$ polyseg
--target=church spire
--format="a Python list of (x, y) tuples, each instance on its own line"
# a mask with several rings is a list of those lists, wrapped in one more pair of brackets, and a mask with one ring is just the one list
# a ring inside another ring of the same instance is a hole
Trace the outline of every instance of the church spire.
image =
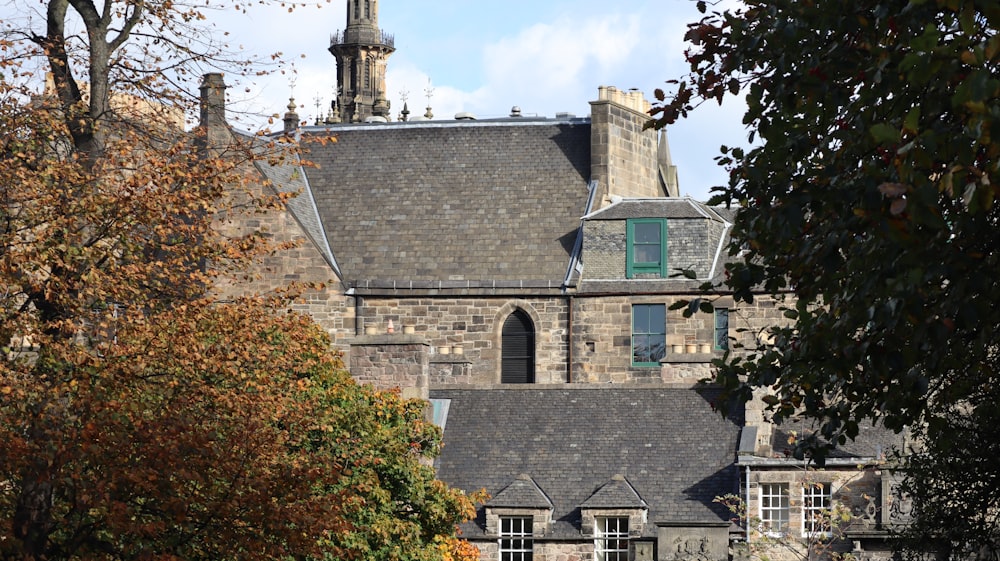
[(360, 122), (371, 116), (390, 118), (390, 106), (386, 95), (385, 74), (388, 56), (394, 51), (394, 37), (378, 28), (378, 0), (347, 0), (347, 18), (346, 27), (343, 31), (339, 30), (332, 35), (329, 50), (337, 60), (338, 102), (343, 122)]

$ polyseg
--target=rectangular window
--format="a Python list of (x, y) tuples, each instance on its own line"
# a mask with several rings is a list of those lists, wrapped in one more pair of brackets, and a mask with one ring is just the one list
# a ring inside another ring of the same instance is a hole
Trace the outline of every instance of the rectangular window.
[(789, 487), (787, 483), (768, 483), (760, 485), (760, 517), (762, 525), (762, 531), (769, 534), (784, 534), (788, 528), (790, 506), (789, 495)]
[(666, 263), (667, 252), (666, 235), (666, 219), (634, 219), (627, 222), (627, 263), (626, 278), (632, 278), (641, 274), (652, 274), (663, 279), (667, 276)]
[(628, 561), (629, 551), (628, 517), (598, 517), (595, 521), (595, 561)]
[(803, 486), (803, 536), (817, 536), (828, 535), (831, 530), (831, 511), (832, 501), (831, 484), (816, 483)]
[(714, 311), (714, 350), (727, 350), (729, 347), (729, 310), (725, 308), (716, 308)]
[(632, 306), (632, 337), (633, 365), (644, 366), (659, 366), (659, 362), (665, 355), (665, 314), (666, 308), (665, 304), (637, 304)]
[(533, 521), (532, 517), (500, 517), (499, 544), (500, 561), (531, 561), (533, 553), (532, 528)]

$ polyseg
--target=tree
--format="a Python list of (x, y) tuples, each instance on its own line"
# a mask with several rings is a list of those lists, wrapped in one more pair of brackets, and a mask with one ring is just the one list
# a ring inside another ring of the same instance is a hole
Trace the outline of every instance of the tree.
[[(721, 101), (728, 95), (745, 94), (748, 108), (744, 117), (753, 146), (747, 149), (723, 148), (720, 163), (730, 169), (730, 184), (715, 189), (714, 201), (739, 207), (729, 254), (744, 256), (726, 269), (728, 287), (739, 300), (752, 301), (756, 291), (785, 295), (789, 326), (772, 328), (758, 349), (726, 358), (716, 377), (737, 403), (760, 391), (777, 421), (798, 415), (816, 419), (820, 430), (796, 450), (822, 461), (826, 449), (854, 437), (865, 418), (897, 431), (912, 430), (924, 448), (905, 465), (917, 512), (910, 537), (957, 557), (974, 552), (996, 556), (1000, 543), (996, 530), (1000, 501), (994, 487), (999, 478), (994, 440), (981, 432), (1000, 421), (1000, 386), (997, 382), (1000, 281), (1000, 207), (995, 204), (1000, 178), (1000, 7), (994, 2), (967, 0), (865, 0), (851, 3), (786, 0), (750, 1), (738, 10), (711, 13), (688, 29), (690, 75), (674, 84), (670, 97), (660, 91), (653, 112), (655, 126), (665, 126), (706, 101)], [(963, 465), (975, 465), (980, 481), (970, 481)]]
[[(284, 148), (234, 136), (228, 141), (181, 128), (191, 100), (178, 86), (206, 65), (226, 64), (226, 57), (196, 25), (203, 17), (197, 9), (175, 2), (49, 0), (43, 3), (45, 29), (5, 27), (0, 45), (0, 346), (0, 559), (272, 559), (276, 558), (469, 559), (471, 552), (455, 539), (456, 525), (470, 513), (469, 498), (436, 482), (427, 464), (441, 443), (438, 431), (422, 419), (421, 405), (355, 385), (329, 347), (329, 341), (307, 318), (286, 311), (292, 292), (220, 302), (213, 298), (212, 286), (224, 277), (238, 278), (255, 259), (278, 249), (257, 233), (229, 238), (212, 226), (216, 216), (277, 210), (285, 199), (261, 189), (254, 159), (281, 157)], [(37, 59), (52, 78), (44, 93), (31, 87)]]

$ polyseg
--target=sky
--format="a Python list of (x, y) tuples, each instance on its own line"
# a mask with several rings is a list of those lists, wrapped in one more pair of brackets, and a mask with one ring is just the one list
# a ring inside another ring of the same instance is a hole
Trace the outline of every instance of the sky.
[[(396, 50), (388, 60), (387, 89), (394, 119), (402, 108), (404, 94), (411, 114), (422, 114), (429, 103), (436, 119), (451, 118), (458, 112), (470, 112), (480, 118), (507, 116), (516, 104), (525, 115), (552, 117), (559, 111), (588, 116), (589, 102), (596, 99), (598, 86), (607, 85), (622, 89), (637, 88), (650, 100), (655, 89), (686, 72), (683, 37), (687, 23), (700, 19), (694, 0), (380, 0), (379, 26), (394, 37)], [(317, 99), (324, 115), (336, 86), (335, 59), (327, 50), (330, 34), (346, 26), (346, 0), (334, 0), (327, 4), (294, 9), (252, 7), (247, 14), (210, 13), (212, 24), (231, 33), (230, 41), (259, 54), (281, 51), (288, 62), (285, 73), (237, 84), (229, 91), (256, 112), (283, 114), (290, 95), (294, 95), (301, 119), (315, 120)], [(744, 107), (739, 99), (730, 98), (721, 106), (705, 103), (690, 118), (667, 129), (672, 156), (679, 173), (681, 194), (707, 201), (710, 186), (726, 183), (726, 174), (714, 161), (720, 145), (745, 146), (747, 134), (741, 123)]]
[[(623, 90), (636, 88), (652, 101), (653, 91), (686, 72), (683, 37), (688, 23), (701, 19), (694, 0), (379, 0), (379, 26), (394, 37), (396, 50), (388, 59), (387, 90), (394, 118), (402, 108), (404, 95), (412, 115), (423, 114), (429, 104), (436, 119), (453, 118), (457, 112), (470, 112), (480, 118), (503, 117), (517, 105), (525, 116), (555, 117), (556, 113), (570, 113), (580, 117), (589, 116), (589, 102), (597, 98), (598, 86), (613, 86)], [(267, 125), (266, 115), (277, 115), (277, 127), (293, 94), (300, 118), (313, 121), (319, 111), (325, 115), (336, 87), (335, 58), (327, 51), (330, 35), (346, 26), (346, 0), (321, 1), (291, 10), (279, 0), (207, 0), (209, 6), (227, 2), (229, 8), (206, 10), (208, 35), (247, 55), (265, 58), (280, 51), (283, 67), (267, 76), (244, 77), (235, 72), (227, 75), (230, 117), (237, 127), (252, 131)], [(667, 132), (674, 164), (678, 167), (681, 194), (707, 201), (710, 187), (726, 183), (726, 174), (714, 161), (721, 145), (746, 146), (747, 133), (741, 122), (745, 107), (740, 99), (729, 98), (721, 107), (713, 103), (700, 106), (689, 118), (669, 127)], [(0, 0), (0, 20), (16, 27), (25, 21), (34, 28), (43, 20), (45, 0)], [(715, 0), (716, 8), (732, 4), (738, 0)], [(249, 5), (245, 13), (233, 5)]]

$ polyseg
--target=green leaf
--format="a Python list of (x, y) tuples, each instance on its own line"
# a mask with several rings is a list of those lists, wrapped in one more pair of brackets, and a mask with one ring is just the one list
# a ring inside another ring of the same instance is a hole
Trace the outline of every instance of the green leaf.
[(913, 106), (907, 114), (904, 120), (903, 131), (915, 134), (919, 131), (918, 130), (921, 111), (920, 106)]
[(900, 139), (900, 133), (898, 129), (886, 123), (879, 123), (872, 126), (869, 132), (877, 144), (891, 144), (898, 143)]

